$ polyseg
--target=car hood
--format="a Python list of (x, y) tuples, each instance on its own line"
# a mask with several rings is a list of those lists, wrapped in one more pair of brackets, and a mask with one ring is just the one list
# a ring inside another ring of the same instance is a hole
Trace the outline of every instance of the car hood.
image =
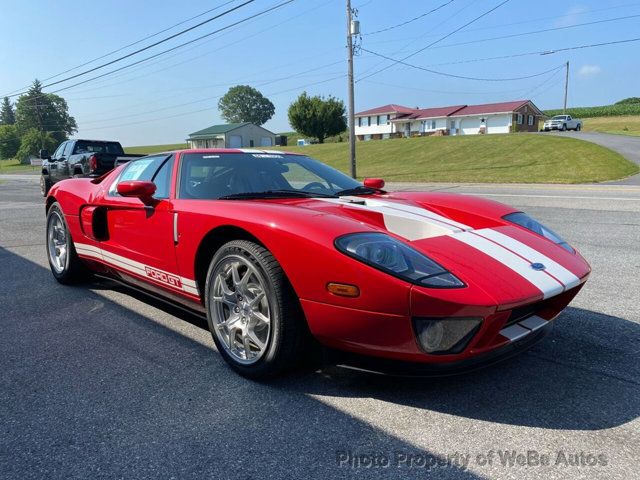
[(318, 199), (295, 201), (296, 206), (353, 220), (352, 224), (354, 231), (380, 231), (403, 239), (414, 248), (438, 262), (469, 285), (473, 285), (487, 292), (499, 303), (520, 303), (532, 298), (548, 298), (580, 285), (588, 276), (591, 268), (577, 252), (572, 253), (541, 236), (501, 218), (518, 210), (500, 203), (471, 196), (443, 193), (396, 192), (392, 194)]

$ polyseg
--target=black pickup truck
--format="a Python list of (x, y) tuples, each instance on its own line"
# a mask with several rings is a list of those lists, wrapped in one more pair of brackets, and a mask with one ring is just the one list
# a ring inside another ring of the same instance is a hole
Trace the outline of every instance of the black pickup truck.
[(100, 176), (120, 164), (145, 155), (126, 154), (119, 142), (111, 141), (79, 140), (68, 140), (62, 143), (51, 156), (47, 150), (40, 150), (40, 157), (43, 161), (40, 183), (42, 195), (46, 196), (52, 185), (61, 180), (69, 178), (87, 176)]

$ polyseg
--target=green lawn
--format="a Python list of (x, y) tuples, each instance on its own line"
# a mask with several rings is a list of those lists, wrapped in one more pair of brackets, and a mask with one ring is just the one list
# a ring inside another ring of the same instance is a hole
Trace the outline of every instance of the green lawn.
[(149, 154), (180, 149), (189, 148), (188, 144), (184, 143), (177, 144), (172, 144), (156, 145), (142, 146), (124, 147), (125, 153), (138, 154)]
[(631, 115), (627, 116), (603, 117), (588, 118), (584, 119), (583, 130), (597, 132), (640, 136), (640, 115)]
[(17, 173), (39, 173), (40, 171), (39, 167), (33, 167), (29, 165), (21, 165), (18, 160), (12, 159), (6, 160), (0, 160), (0, 174)]
[[(622, 178), (638, 172), (639, 167), (609, 149), (583, 141), (564, 137), (528, 134), (506, 134), (502, 135), (439, 137), (428, 137), (357, 142), (358, 177), (381, 177), (389, 181), (415, 181), (436, 182), (579, 183), (596, 182)], [(335, 143), (301, 147), (282, 147), (287, 150), (302, 152), (348, 173), (348, 143)]]

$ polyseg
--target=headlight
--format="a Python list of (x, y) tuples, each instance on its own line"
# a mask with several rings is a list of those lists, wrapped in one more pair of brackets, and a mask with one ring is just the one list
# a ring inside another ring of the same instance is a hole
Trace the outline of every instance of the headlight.
[(536, 220), (522, 212), (518, 212), (506, 215), (502, 218), (517, 225), (518, 225), (542, 236), (552, 241), (571, 253), (575, 253), (575, 250), (557, 234)]
[(416, 334), (419, 343), (421, 347), (426, 353), (433, 354), (453, 354), (462, 352), (479, 329), (482, 321), (482, 318), (470, 317), (461, 317), (459, 318), (447, 318), (443, 319), (433, 318), (414, 318), (413, 321)]
[(458, 288), (465, 287), (464, 283), (437, 263), (410, 247), (390, 236), (380, 233), (357, 233), (343, 236), (335, 240), (336, 249), (366, 264), (409, 282), (423, 286), (435, 288)]

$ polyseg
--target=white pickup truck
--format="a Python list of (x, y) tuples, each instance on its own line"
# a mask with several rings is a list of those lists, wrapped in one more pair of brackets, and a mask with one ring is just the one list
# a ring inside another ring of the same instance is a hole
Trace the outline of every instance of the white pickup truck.
[(563, 131), (570, 130), (581, 131), (583, 122), (581, 120), (572, 118), (571, 115), (557, 115), (549, 119), (544, 122), (543, 128), (545, 132), (552, 130), (559, 130)]

